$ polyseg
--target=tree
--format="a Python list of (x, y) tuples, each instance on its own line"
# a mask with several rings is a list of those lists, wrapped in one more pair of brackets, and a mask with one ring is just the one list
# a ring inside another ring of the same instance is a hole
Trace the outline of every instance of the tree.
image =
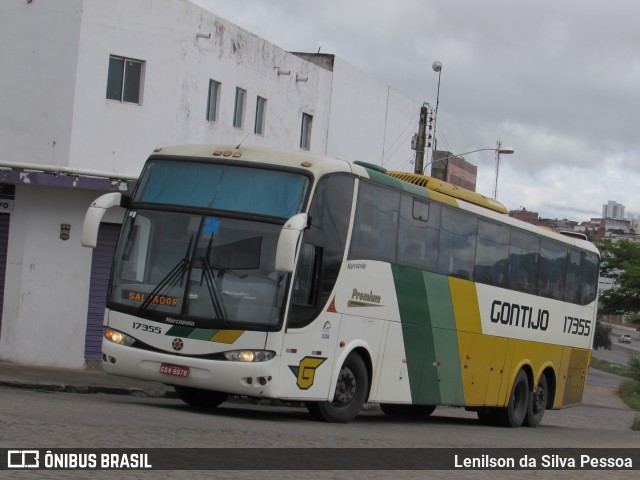
[(626, 322), (629, 323), (636, 324), (640, 325), (640, 312), (637, 312), (633, 313), (626, 318)]
[(596, 322), (596, 327), (593, 344), (593, 349), (596, 350), (600, 348), (607, 350), (611, 350), (611, 336), (612, 327), (602, 322)]
[(631, 375), (634, 380), (639, 383), (640, 383), (640, 358), (638, 355), (632, 354), (630, 358), (628, 363), (631, 371)]
[(640, 311), (640, 243), (624, 239), (615, 242), (610, 239), (604, 239), (598, 244), (601, 254), (601, 275), (615, 280), (615, 287), (600, 293), (600, 311), (604, 314), (623, 314)]

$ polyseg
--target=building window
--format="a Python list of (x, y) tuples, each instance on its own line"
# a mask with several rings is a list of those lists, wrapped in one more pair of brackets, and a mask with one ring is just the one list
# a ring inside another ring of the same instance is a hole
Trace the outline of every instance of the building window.
[(264, 135), (264, 125), (266, 112), (266, 108), (267, 100), (264, 98), (259, 96), (257, 97), (255, 122), (254, 133), (257, 135)]
[(208, 97), (207, 110), (206, 117), (208, 121), (212, 122), (216, 122), (218, 118), (218, 112), (220, 95), (221, 85), (218, 81), (210, 80), (209, 84)]
[(141, 88), (144, 61), (110, 55), (109, 59), (109, 63), (106, 98), (122, 102), (140, 104)]
[(237, 128), (242, 128), (243, 126), (245, 104), (246, 94), (246, 90), (240, 88), (236, 88), (235, 104), (234, 111), (233, 126)]
[(310, 150), (311, 132), (313, 116), (305, 113), (303, 113), (302, 118), (301, 136), (300, 143), (300, 148), (306, 150)]

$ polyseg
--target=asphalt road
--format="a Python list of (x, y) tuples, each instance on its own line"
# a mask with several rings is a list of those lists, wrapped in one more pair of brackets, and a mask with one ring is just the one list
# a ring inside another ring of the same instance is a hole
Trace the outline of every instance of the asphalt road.
[[(160, 448), (183, 447), (200, 448), (257, 447), (334, 447), (453, 448), (472, 447), (565, 448), (640, 447), (640, 433), (629, 430), (635, 416), (614, 394), (620, 377), (591, 370), (583, 404), (578, 407), (546, 413), (542, 425), (534, 429), (526, 428), (512, 429), (482, 426), (477, 421), (475, 414), (454, 408), (439, 408), (428, 420), (405, 420), (386, 416), (378, 411), (365, 412), (349, 425), (329, 424), (312, 421), (304, 408), (225, 404), (211, 412), (193, 410), (177, 400), (144, 398), (116, 395), (59, 393), (0, 388), (0, 446), (6, 448)], [(191, 478), (300, 478), (299, 472), (184, 472), (167, 473), (147, 472), (91, 472), (91, 478), (183, 478), (186, 473)], [(402, 471), (391, 476), (399, 478), (488, 478), (477, 471), (457, 472), (453, 471), (423, 472)], [(351, 472), (315, 471), (306, 478), (390, 478), (390, 472)], [(578, 472), (494, 472), (491, 478), (523, 478), (531, 474), (540, 478), (574, 478)], [(70, 478), (85, 478), (87, 472), (41, 472), (19, 472), (23, 477), (12, 474), (10, 478), (43, 478)], [(628, 472), (580, 472), (581, 478), (630, 478)]]

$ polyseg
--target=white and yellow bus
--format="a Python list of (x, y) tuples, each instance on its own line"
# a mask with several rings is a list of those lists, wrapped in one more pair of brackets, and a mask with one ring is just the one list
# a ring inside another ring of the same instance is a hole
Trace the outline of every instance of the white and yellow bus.
[(306, 402), (312, 416), (332, 423), (354, 420), (366, 402), (377, 403), (389, 415), (428, 415), (439, 405), (460, 406), (477, 412), (481, 422), (514, 426), (539, 424), (546, 409), (557, 409), (581, 402), (595, 328), (598, 250), (589, 242), (551, 232), (510, 218), (502, 205), (491, 199), (424, 176), (388, 171), (373, 165), (305, 154), (246, 147), (196, 145), (159, 148), (147, 160), (132, 199), (113, 192), (97, 199), (88, 210), (83, 229), (83, 244), (95, 247), (98, 227), (105, 209), (116, 205), (127, 208), (114, 260), (104, 320), (103, 365), (106, 372), (173, 385), (182, 401), (198, 407), (215, 407), (232, 395)]

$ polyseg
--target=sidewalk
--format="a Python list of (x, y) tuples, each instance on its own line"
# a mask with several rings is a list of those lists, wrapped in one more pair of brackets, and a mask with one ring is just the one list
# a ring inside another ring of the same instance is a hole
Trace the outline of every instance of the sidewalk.
[(105, 373), (100, 369), (71, 369), (35, 366), (4, 362), (0, 362), (0, 387), (16, 388), (77, 393), (102, 393), (124, 395), (133, 395), (160, 398), (177, 398), (172, 387), (158, 383), (109, 375)]

